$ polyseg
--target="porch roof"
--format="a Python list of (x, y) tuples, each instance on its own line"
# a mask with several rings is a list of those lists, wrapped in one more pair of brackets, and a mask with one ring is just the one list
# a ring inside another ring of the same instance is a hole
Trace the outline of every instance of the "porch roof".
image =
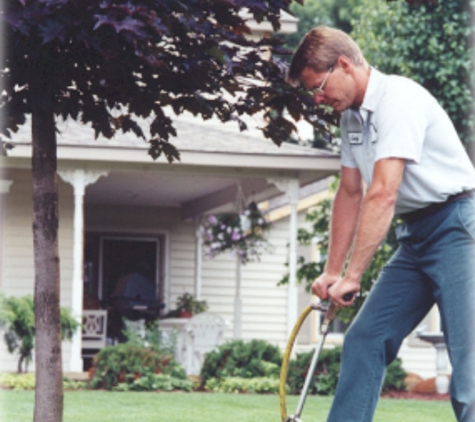
[[(242, 187), (245, 196), (257, 201), (267, 200), (281, 193), (277, 187), (280, 181), (297, 178), (301, 186), (315, 182), (338, 172), (340, 168), (339, 155), (322, 150), (286, 143), (278, 147), (271, 140), (265, 139), (256, 128), (240, 133), (236, 123), (224, 124), (214, 121), (203, 121), (190, 117), (182, 116), (173, 121), (179, 135), (170, 141), (180, 152), (181, 160), (170, 165), (163, 156), (154, 162), (147, 153), (148, 143), (129, 133), (119, 135), (110, 140), (102, 137), (95, 139), (92, 128), (74, 121), (61, 122), (58, 126), (58, 169), (79, 168), (94, 171), (105, 171), (109, 174), (87, 188), (86, 203), (91, 204), (180, 207), (183, 219), (208, 212), (224, 211), (231, 209), (235, 200), (239, 183)], [(30, 167), (31, 143), (30, 126), (26, 123), (13, 138), (14, 147), (2, 161), (4, 167)]]

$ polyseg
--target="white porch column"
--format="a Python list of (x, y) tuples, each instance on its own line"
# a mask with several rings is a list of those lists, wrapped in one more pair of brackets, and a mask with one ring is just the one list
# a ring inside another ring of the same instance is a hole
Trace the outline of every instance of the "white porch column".
[(4, 258), (3, 250), (5, 227), (5, 208), (6, 196), (9, 192), (10, 188), (13, 183), (13, 180), (4, 180), (0, 179), (0, 288), (3, 283), (3, 269), (4, 261), (3, 256)]
[(195, 220), (195, 296), (197, 300), (201, 300), (202, 280), (202, 241), (201, 218), (196, 216)]
[[(84, 201), (85, 189), (88, 185), (96, 182), (100, 177), (109, 174), (103, 171), (92, 171), (80, 169), (59, 170), (58, 173), (63, 180), (73, 186), (74, 192), (74, 226), (73, 249), (73, 273), (72, 284), (71, 305), (73, 316), (81, 321), (83, 302), (83, 282), (84, 238)], [(74, 372), (83, 372), (83, 364), (81, 356), (81, 330), (78, 330), (72, 340), (69, 371)]]
[(2, 180), (4, 179), (0, 180), (0, 194), (8, 194), (11, 186), (13, 183), (13, 181), (11, 180)]
[(289, 273), (288, 296), (287, 332), (288, 337), (291, 333), (298, 316), (298, 303), (297, 268), (297, 237), (298, 233), (297, 220), (299, 193), (299, 179), (269, 179), (269, 182), (274, 183), (278, 189), (284, 192), (288, 195), (290, 205), (289, 230)]
[(234, 308), (233, 336), (234, 339), (241, 339), (242, 335), (242, 264), (239, 257), (240, 256), (236, 256), (236, 283), (235, 287)]
[[(236, 262), (235, 285), (234, 307), (233, 326), (233, 340), (241, 339), (242, 335), (242, 263), (239, 254), (236, 253)], [(238, 189), (237, 196), (235, 204), (235, 209), (239, 216), (243, 213), (243, 204), (245, 200), (244, 195), (242, 191), (242, 187), (240, 183), (238, 183), (237, 188)]]

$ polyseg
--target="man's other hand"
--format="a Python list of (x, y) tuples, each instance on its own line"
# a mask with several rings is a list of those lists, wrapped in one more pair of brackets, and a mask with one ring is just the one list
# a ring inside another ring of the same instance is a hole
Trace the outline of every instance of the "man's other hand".
[(312, 290), (314, 294), (318, 296), (321, 300), (325, 300), (329, 299), (329, 291), (330, 287), (336, 283), (337, 281), (341, 279), (341, 276), (337, 274), (331, 274), (324, 272), (313, 282), (312, 286)]
[[(344, 307), (349, 306), (353, 303), (357, 293), (360, 289), (360, 283), (346, 278), (340, 278), (337, 282), (332, 284), (327, 293), (330, 298), (339, 306)], [(351, 296), (351, 300), (344, 300)], [(347, 294), (348, 296), (344, 298)]]

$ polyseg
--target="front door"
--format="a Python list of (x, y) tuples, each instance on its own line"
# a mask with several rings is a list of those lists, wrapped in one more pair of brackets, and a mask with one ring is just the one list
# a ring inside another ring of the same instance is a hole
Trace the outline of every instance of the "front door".
[(108, 337), (115, 338), (121, 338), (121, 318), (149, 318), (154, 315), (150, 306), (153, 301), (163, 304), (164, 294), (164, 236), (132, 236), (91, 233), (87, 233), (85, 242), (84, 295), (84, 309), (101, 307), (108, 310), (109, 328)]

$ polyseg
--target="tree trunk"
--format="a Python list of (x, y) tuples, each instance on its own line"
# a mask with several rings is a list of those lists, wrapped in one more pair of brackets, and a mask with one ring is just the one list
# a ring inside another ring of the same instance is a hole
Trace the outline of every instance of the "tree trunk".
[(58, 242), (58, 195), (56, 173), (57, 167), (56, 138), (53, 108), (53, 101), (46, 88), (48, 75), (44, 78), (36, 77), (37, 82), (30, 84), (32, 103), (32, 139), (33, 149), (32, 160), (33, 182), (33, 222), (35, 273), (35, 347), (36, 381), (34, 422), (61, 422), (63, 410), (62, 363), (60, 329), (60, 296)]
[(24, 357), (25, 356), (21, 355), (18, 362), (17, 367), (17, 373), (19, 374), (23, 373), (22, 367), (23, 359), (24, 361)]
[[(466, 4), (468, 8), (470, 16), (470, 40), (469, 44), (471, 55), (471, 80), (469, 80), (471, 90), (472, 98), (471, 116), (475, 121), (475, 79), (474, 75), (475, 69), (475, 4), (472, 4), (473, 2), (466, 0)], [(470, 157), (473, 164), (475, 165), (475, 139), (472, 139), (467, 148)], [(475, 126), (471, 129), (475, 132)], [(474, 136), (471, 138), (475, 138), (475, 134), (474, 132)]]

